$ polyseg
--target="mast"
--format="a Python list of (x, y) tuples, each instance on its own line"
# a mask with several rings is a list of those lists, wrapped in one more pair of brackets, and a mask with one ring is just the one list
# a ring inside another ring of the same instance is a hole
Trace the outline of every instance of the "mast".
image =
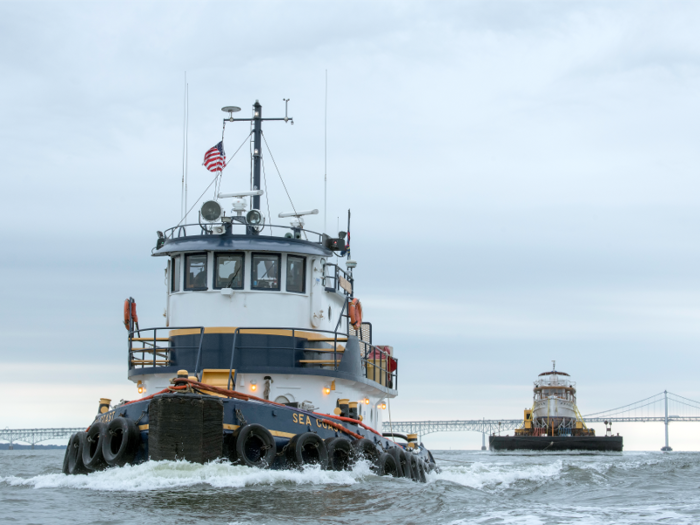
[[(252, 107), (254, 109), (252, 118), (234, 118), (233, 113), (241, 110), (236, 106), (227, 106), (222, 108), (222, 111), (230, 113), (228, 117), (224, 118), (224, 127), (226, 122), (252, 122), (253, 126), (253, 144), (254, 148), (253, 155), (253, 177), (251, 190), (261, 190), (261, 181), (260, 177), (261, 171), (262, 141), (262, 120), (275, 121), (281, 121), (294, 123), (293, 118), (288, 116), (287, 112), (289, 99), (283, 99), (285, 102), (285, 117), (281, 118), (262, 118), (262, 107), (257, 99)], [(260, 195), (254, 195), (252, 201), (252, 209), (260, 210)]]
[[(254, 105), (253, 126), (254, 147), (253, 158), (253, 185), (252, 190), (259, 190), (261, 183), (260, 179), (261, 157), (261, 146), (262, 120), (261, 111), (262, 107), (257, 99)], [(253, 199), (252, 209), (260, 209), (260, 195), (255, 195)]]

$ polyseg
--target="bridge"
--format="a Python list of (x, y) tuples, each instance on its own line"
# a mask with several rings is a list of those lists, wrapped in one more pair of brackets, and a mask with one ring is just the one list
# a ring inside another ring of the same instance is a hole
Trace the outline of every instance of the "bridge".
[[(668, 425), (673, 422), (700, 422), (700, 402), (689, 399), (679, 395), (665, 391), (648, 398), (620, 407), (583, 416), (585, 423), (598, 423), (663, 422), (665, 426), (665, 447), (661, 450), (670, 450), (669, 443)], [(395, 432), (409, 434), (418, 434), (419, 438), (431, 433), (440, 432), (473, 431), (482, 433), (482, 449), (485, 450), (485, 435), (498, 434), (511, 431), (523, 425), (523, 419), (482, 419), (477, 420), (417, 421), (383, 421), (383, 432)]]
[[(700, 422), (700, 402), (689, 399), (679, 395), (665, 391), (648, 398), (617, 408), (582, 416), (586, 423), (623, 422), (663, 422), (665, 426), (665, 449), (670, 450), (668, 443), (668, 429), (670, 423), (693, 422)], [(486, 435), (508, 432), (520, 427), (523, 423), (523, 419), (481, 419), (475, 420), (420, 421), (384, 421), (383, 432), (414, 433), (421, 437), (436, 432), (474, 431), (482, 433), (483, 449)], [(11, 449), (15, 443), (26, 443), (32, 446), (43, 441), (60, 439), (66, 442), (73, 433), (86, 430), (84, 427), (70, 428), (0, 429), (0, 441), (9, 442)]]
[(10, 449), (13, 449), (14, 444), (20, 442), (28, 444), (34, 449), (34, 445), (43, 441), (59, 439), (67, 441), (74, 432), (85, 431), (85, 427), (79, 428), (52, 428), (20, 429), (0, 429), (0, 441), (4, 441), (9, 442)]

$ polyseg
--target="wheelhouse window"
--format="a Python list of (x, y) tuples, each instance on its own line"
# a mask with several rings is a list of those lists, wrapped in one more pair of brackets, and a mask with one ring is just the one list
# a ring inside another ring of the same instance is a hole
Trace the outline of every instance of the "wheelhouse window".
[(180, 292), (180, 276), (181, 256), (177, 256), (172, 258), (171, 263), (171, 292)]
[(291, 256), (290, 254), (287, 258), (286, 289), (288, 292), (303, 293), (305, 292), (305, 257)]
[(280, 275), (280, 254), (252, 254), (251, 288), (255, 290), (280, 290), (280, 283), (279, 279)]
[(215, 260), (215, 277), (214, 288), (220, 289), (225, 288), (242, 289), (244, 281), (244, 254), (239, 253), (235, 254), (217, 254)]
[(194, 254), (192, 255), (187, 255), (185, 259), (185, 290), (207, 290), (207, 254)]

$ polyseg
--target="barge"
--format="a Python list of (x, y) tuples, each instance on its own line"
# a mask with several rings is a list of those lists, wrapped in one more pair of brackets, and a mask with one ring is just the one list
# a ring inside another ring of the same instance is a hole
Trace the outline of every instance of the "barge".
[(80, 474), (152, 460), (182, 460), (201, 463), (222, 459), (255, 468), (272, 469), (303, 468), (309, 465), (336, 470), (350, 469), (356, 461), (368, 461), (376, 473), (426, 482), (426, 473), (437, 468), (432, 454), (415, 437), (378, 433), (391, 402), (398, 394), (398, 361), (391, 346), (375, 343), (373, 325), (363, 318), (362, 305), (356, 295), (355, 263), (350, 256), (350, 211), (347, 230), (330, 235), (305, 229), (304, 218), (319, 210), (298, 211), (290, 199), (292, 211), (278, 214), (292, 223), (275, 226), (261, 208), (263, 145), (275, 163), (262, 130), (263, 120), (293, 122), (293, 118), (262, 118), (262, 106), (256, 100), (249, 119), (234, 116), (241, 108), (225, 106), (223, 125), (241, 122), (251, 129), (243, 144), (250, 142), (250, 171), (237, 179), (250, 180), (250, 187), (236, 193), (221, 193), (222, 175), (227, 165), (222, 141), (205, 153), (204, 166), (214, 174), (215, 198), (202, 204), (196, 223), (187, 224), (186, 213), (177, 225), (158, 234), (152, 255), (165, 261), (165, 326), (140, 328), (133, 297), (124, 302), (124, 323), (128, 332), (127, 347), (128, 378), (139, 395), (132, 400), (114, 403), (107, 397), (100, 399), (96, 416), (69, 440), (63, 465), (64, 474)]
[(575, 450), (592, 451), (623, 451), (623, 437), (612, 435), (610, 423), (606, 422), (606, 436), (596, 436), (594, 429), (588, 428), (577, 407), (576, 400), (576, 384), (567, 373), (556, 370), (556, 363), (553, 361), (553, 369), (540, 374), (534, 383), (532, 408), (524, 410), (523, 425), (515, 431), (515, 436), (490, 435), (489, 440), (490, 450), (501, 451), (528, 450), (551, 451)]

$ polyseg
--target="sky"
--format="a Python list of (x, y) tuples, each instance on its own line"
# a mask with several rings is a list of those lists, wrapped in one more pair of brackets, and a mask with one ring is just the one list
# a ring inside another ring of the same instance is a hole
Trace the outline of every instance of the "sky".
[[(700, 127), (700, 4), (688, 2), (319, 2), (4, 2), (0, 3), (0, 236), (2, 240), (0, 303), (0, 352), (5, 386), (18, 394), (0, 402), (0, 427), (82, 426), (93, 417), (99, 397), (131, 399), (137, 393), (126, 377), (126, 334), (121, 321), (123, 299), (135, 297), (142, 325), (161, 325), (165, 300), (164, 260), (150, 257), (157, 232), (179, 222), (183, 165), (183, 107), (185, 72), (189, 89), (188, 204), (192, 206), (212, 179), (200, 162), (205, 151), (221, 139), (221, 106), (238, 105), (246, 114), (258, 99), (266, 116), (284, 116), (285, 97), (295, 124), (265, 123), (265, 135), (296, 208), (324, 210), (324, 109), (327, 72), (328, 232), (344, 229), (348, 209), (352, 210), (352, 256), (357, 260), (356, 289), (377, 343), (393, 345), (399, 361), (400, 396), (391, 404), (393, 420), (519, 418), (531, 403), (532, 381), (554, 361), (578, 383), (578, 406), (584, 414), (624, 405), (666, 390), (699, 401), (700, 327), (698, 131)], [(657, 450), (663, 443), (663, 424), (619, 425), (628, 450)], [(248, 190), (249, 164), (245, 146), (225, 170), (221, 192)], [(272, 216), (291, 209), (279, 177), (267, 157), (265, 179)], [(482, 440), (477, 432), (429, 435), (424, 442), (432, 448), (477, 448)], [(677, 424), (671, 430), (672, 447), (700, 450), (697, 424)], [(246, 125), (228, 125), (224, 143), (229, 157), (246, 138)], [(310, 230), (324, 230), (322, 213), (307, 220)]]

